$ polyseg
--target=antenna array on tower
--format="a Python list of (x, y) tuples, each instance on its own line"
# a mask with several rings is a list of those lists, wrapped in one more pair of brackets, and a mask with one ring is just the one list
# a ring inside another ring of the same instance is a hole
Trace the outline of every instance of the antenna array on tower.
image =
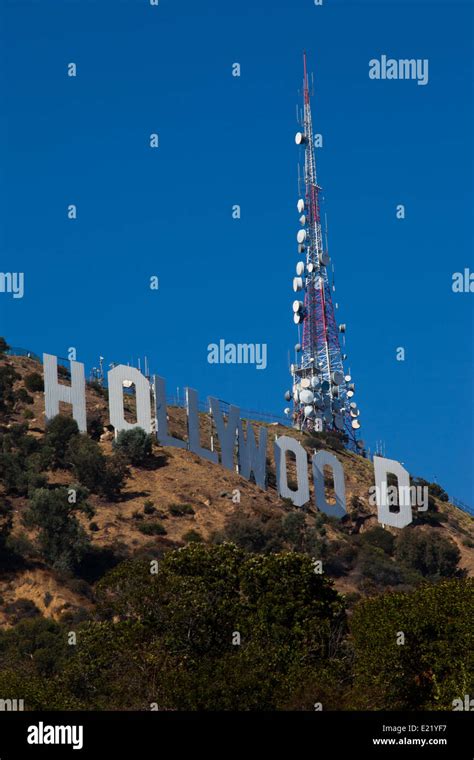
[[(294, 426), (301, 430), (315, 431), (334, 430), (343, 433), (350, 448), (360, 453), (366, 446), (358, 437), (360, 427), (359, 410), (354, 400), (355, 386), (350, 375), (345, 372), (343, 363), (347, 356), (341, 350), (341, 340), (345, 350), (346, 324), (336, 325), (331, 285), (327, 271), (330, 264), (332, 269), (332, 283), (334, 283), (334, 268), (328, 253), (327, 224), (323, 243), (320, 207), (320, 188), (317, 181), (315, 151), (306, 60), (304, 54), (304, 103), (301, 130), (295, 134), (295, 142), (304, 152), (304, 196), (298, 199), (299, 228), (296, 234), (297, 249), (299, 257), (296, 267), (296, 275), (293, 279), (293, 290), (297, 296), (293, 303), (293, 319), (298, 328), (298, 342), (295, 346), (295, 361), (290, 367), (293, 383), (292, 389), (285, 392), (286, 401), (293, 400), (293, 413), (288, 406), (284, 412), (293, 416)], [(300, 192), (300, 173), (298, 164), (298, 183)]]

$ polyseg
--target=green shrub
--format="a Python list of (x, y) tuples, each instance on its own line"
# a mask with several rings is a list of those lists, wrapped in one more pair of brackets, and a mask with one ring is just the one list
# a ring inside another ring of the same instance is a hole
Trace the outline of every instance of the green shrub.
[(188, 515), (194, 515), (195, 512), (192, 506), (188, 504), (173, 504), (169, 507), (169, 511), (171, 515), (176, 517), (180, 517)]
[(34, 372), (25, 376), (24, 381), (25, 386), (29, 392), (40, 392), (44, 391), (44, 383), (43, 378), (38, 372)]
[(70, 441), (67, 453), (67, 457), (72, 466), (75, 475), (81, 484), (94, 493), (98, 493), (102, 490), (106, 474), (106, 459), (97, 443), (84, 434), (80, 434), (74, 436)]
[(37, 489), (33, 493), (24, 519), (26, 526), (38, 528), (38, 541), (41, 554), (46, 562), (55, 569), (62, 572), (70, 572), (81, 559), (88, 547), (89, 539), (77, 519), (75, 513), (83, 512), (91, 518), (93, 511), (85, 500), (85, 493), (80, 488), (76, 489), (75, 501), (71, 502), (71, 495), (68, 488), (61, 487), (53, 489)]
[(143, 508), (144, 513), (148, 515), (154, 514), (157, 511), (152, 501), (147, 499), (144, 503)]
[(393, 554), (395, 538), (391, 533), (380, 526), (376, 526), (364, 532), (360, 536), (361, 545), (370, 545), (383, 550), (389, 556)]
[(121, 454), (118, 453), (106, 458), (105, 473), (102, 484), (99, 488), (99, 493), (109, 499), (113, 500), (119, 497), (126, 478), (129, 473), (128, 467)]
[(455, 575), (460, 557), (460, 553), (458, 548), (450, 538), (441, 535), (436, 531), (426, 531), (410, 528), (405, 528), (400, 533), (396, 543), (395, 555), (397, 560), (425, 577), (437, 578), (444, 577), (451, 577)]
[(16, 397), (17, 401), (27, 404), (31, 404), (35, 401), (34, 400), (28, 393), (25, 388), (19, 388), (16, 392)]
[(28, 434), (28, 427), (26, 423), (19, 425), (14, 425), (5, 433), (0, 435), (0, 479), (3, 483), (6, 493), (24, 496), (28, 494), (30, 489), (41, 487), (46, 483), (46, 478), (40, 473), (43, 466), (43, 460), (41, 444), (35, 437)]
[(199, 532), (195, 530), (192, 529), (183, 534), (183, 540), (187, 542), (188, 543), (195, 542), (199, 543), (203, 542), (203, 538)]
[(19, 379), (20, 375), (16, 372), (12, 366), (8, 365), (0, 366), (0, 412), (6, 413), (12, 410), (16, 401), (16, 397), (13, 388), (15, 381)]
[[(436, 585), (426, 584), (410, 593), (390, 593), (362, 601), (355, 607), (351, 621), (351, 631), (355, 646), (355, 679), (353, 693), (353, 709), (389, 710), (452, 710), (452, 699), (473, 692), (473, 661), (474, 643), (472, 621), (474, 617), (474, 583), (473, 579), (459, 580), (442, 580)], [(399, 633), (404, 633), (404, 643), (399, 643)]]
[(79, 435), (79, 429), (77, 423), (72, 417), (59, 414), (52, 418), (47, 424), (45, 432), (44, 441), (45, 448), (50, 457), (50, 463), (52, 467), (66, 468), (69, 464), (67, 454), (68, 446), (74, 438)]
[(269, 553), (279, 551), (283, 548), (283, 538), (281, 535), (281, 524), (274, 520), (270, 520), (265, 522), (259, 517), (246, 516), (240, 512), (236, 512), (228, 517), (225, 524), (224, 533), (225, 540), (229, 541), (247, 552), (262, 553)]
[(140, 524), (137, 529), (143, 534), (152, 536), (155, 535), (166, 535), (167, 532), (163, 525), (159, 522), (155, 522), (151, 523)]
[(293, 511), (283, 518), (282, 525), (282, 530), (285, 540), (289, 542), (296, 551), (300, 550), (303, 545), (306, 526), (306, 518), (304, 513), (300, 511)]
[(132, 429), (120, 431), (113, 445), (118, 451), (122, 452), (127, 462), (133, 465), (138, 466), (144, 464), (150, 456), (152, 452), (152, 436), (148, 434), (140, 427), (136, 427)]
[(381, 548), (368, 544), (364, 544), (359, 553), (357, 566), (359, 571), (364, 578), (367, 578), (379, 586), (397, 585), (401, 583), (403, 579), (403, 574), (401, 570), (387, 555)]
[[(332, 691), (344, 677), (345, 658), (339, 642), (344, 638), (345, 624), (342, 600), (325, 577), (315, 574), (311, 558), (295, 553), (250, 556), (230, 543), (212, 547), (191, 541), (185, 548), (167, 553), (160, 562), (158, 575), (151, 575), (149, 561), (129, 561), (119, 566), (98, 583), (99, 613), (103, 622), (94, 624), (81, 634), (82, 643), (73, 672), (66, 673), (66, 682), (76, 683), (71, 676), (87, 671), (87, 682), (83, 679), (89, 704), (102, 705), (113, 681), (112, 698), (123, 704), (135, 704), (148, 689), (160, 694), (161, 708), (177, 710), (277, 710), (303, 703), (309, 710), (322, 693), (321, 684), (327, 684), (327, 704), (331, 704)], [(235, 631), (241, 634), (241, 646), (232, 645)], [(134, 662), (143, 662), (139, 670)]]

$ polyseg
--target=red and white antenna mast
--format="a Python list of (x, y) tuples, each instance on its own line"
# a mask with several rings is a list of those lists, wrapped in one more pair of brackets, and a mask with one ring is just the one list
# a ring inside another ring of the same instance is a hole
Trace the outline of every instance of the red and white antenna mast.
[(345, 325), (337, 325), (328, 273), (330, 259), (327, 247), (327, 235), (323, 244), (320, 195), (321, 188), (318, 184), (306, 54), (304, 52), (303, 107), (302, 131), (296, 133), (295, 142), (304, 152), (304, 197), (299, 198), (297, 204), (300, 227), (297, 233), (298, 252), (300, 259), (296, 265), (296, 276), (293, 280), (293, 291), (299, 295), (293, 303), (294, 322), (298, 327), (298, 342), (295, 347), (295, 362), (290, 369), (293, 380), (293, 389), (284, 395), (287, 400), (294, 400), (293, 418), (295, 426), (302, 430), (316, 431), (335, 430), (345, 434), (348, 444), (359, 451), (364, 449), (364, 443), (357, 439), (357, 432), (360, 427), (358, 407), (353, 400), (355, 389), (350, 376), (344, 371), (344, 361), (347, 357), (342, 352), (340, 338), (344, 341)]

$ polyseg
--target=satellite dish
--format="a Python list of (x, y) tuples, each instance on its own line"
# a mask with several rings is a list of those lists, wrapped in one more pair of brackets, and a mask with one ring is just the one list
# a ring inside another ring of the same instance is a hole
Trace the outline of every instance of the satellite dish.
[(308, 389), (310, 386), (310, 379), (308, 378), (303, 378), (301, 381), (301, 387), (304, 389)]
[(316, 388), (319, 386), (320, 382), (319, 378), (317, 376), (313, 376), (311, 379), (311, 386), (312, 388)]
[(305, 389), (300, 392), (300, 401), (305, 404), (311, 404), (314, 399), (314, 395), (311, 390)]
[(348, 398), (352, 398), (354, 395), (354, 391), (352, 390), (348, 390), (347, 392), (347, 396)]
[(134, 384), (133, 381), (129, 380), (123, 380), (123, 387), (128, 388), (129, 388)]
[(301, 145), (305, 143), (307, 140), (306, 136), (301, 132), (297, 132), (295, 136), (295, 142), (297, 145)]
[(293, 302), (292, 309), (293, 307), (293, 312), (299, 312), (303, 310), (304, 306), (303, 302), (298, 300), (296, 300)]
[(304, 226), (305, 226), (306, 222), (306, 216), (303, 214), (302, 214), (299, 220), (301, 225)]
[(302, 313), (295, 313), (294, 316), (294, 323), (296, 324), (300, 324), (303, 320), (303, 316), (300, 314)]
[(301, 344), (297, 343), (294, 348), (297, 353), (299, 353), (300, 352), (302, 347), (301, 348)]
[(291, 409), (288, 407), (284, 409), (284, 414), (287, 416), (289, 416), (291, 412)]
[(299, 261), (296, 265), (296, 274), (299, 276), (303, 275), (305, 267), (305, 265), (303, 261)]
[(329, 391), (330, 385), (328, 381), (327, 380), (323, 380), (321, 384), (321, 388), (323, 392), (325, 392)]
[(360, 424), (358, 420), (357, 419), (353, 419), (351, 424), (353, 429), (358, 429), (360, 428)]
[(285, 400), (290, 401), (291, 399), (291, 392), (288, 390), (287, 390), (284, 395)]
[(356, 443), (357, 448), (362, 449), (366, 448), (365, 447), (365, 442), (362, 440), (358, 440)]
[(333, 381), (336, 385), (341, 385), (344, 379), (344, 377), (343, 373), (338, 370), (334, 370), (336, 371), (333, 371), (331, 376)]
[(326, 266), (330, 263), (330, 258), (326, 251), (324, 251), (319, 254), (319, 260), (321, 265)]
[(349, 374), (345, 375), (344, 379), (346, 382), (350, 382), (351, 380), (351, 376), (352, 375)]
[(305, 417), (310, 417), (314, 416), (314, 410), (312, 406), (308, 405), (304, 407), (304, 411)]
[(299, 199), (297, 203), (297, 209), (300, 214), (304, 211), (305, 205), (304, 201), (303, 199)]
[(307, 270), (310, 274), (311, 273), (314, 271), (314, 264), (311, 262), (310, 261), (307, 265)]
[(304, 253), (305, 249), (305, 246), (303, 244), (299, 244), (298, 247), (298, 253)]
[(297, 292), (303, 290), (303, 279), (300, 277), (294, 277), (293, 280), (293, 288), (294, 292)]
[(357, 409), (357, 405), (356, 402), (351, 402), (350, 405), (350, 409), (354, 411), (355, 410)]
[(299, 244), (303, 244), (305, 242), (307, 234), (305, 229), (300, 229), (302, 230), (298, 230), (297, 235), (297, 241)]
[(334, 422), (335, 426), (338, 430), (344, 430), (344, 419), (342, 415), (338, 414), (336, 414), (334, 418)]
[(341, 333), (345, 333), (346, 331), (346, 325), (344, 324), (340, 324), (339, 327), (339, 332)]

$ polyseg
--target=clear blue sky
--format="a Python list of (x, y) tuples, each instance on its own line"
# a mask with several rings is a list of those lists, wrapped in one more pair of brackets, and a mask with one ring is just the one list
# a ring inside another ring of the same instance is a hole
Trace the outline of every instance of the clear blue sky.
[[(108, 361), (125, 362), (147, 354), (154, 370), (167, 378), (169, 391), (186, 384), (245, 407), (281, 413), (289, 380), (286, 355), (297, 340), (291, 314), (291, 282), (297, 257), (295, 109), (302, 77), (302, 52), (305, 48), (317, 83), (312, 116), (325, 144), (317, 153), (320, 184), (324, 187), (337, 285), (338, 319), (348, 324), (348, 353), (367, 444), (384, 439), (387, 455), (400, 460), (414, 474), (437, 479), (451, 494), (473, 504), (473, 294), (451, 292), (452, 273), (473, 265), (473, 5), (468, 2), (330, 2), (316, 8), (312, 0), (164, 1), (152, 8), (147, 0), (0, 0), (1, 172), (0, 236), (2, 271), (25, 272), (26, 292), (21, 301), (0, 293), (1, 332), (14, 345), (64, 356), (71, 345), (90, 369), (102, 353)], [(268, 344), (268, 368), (207, 364), (207, 344), (221, 340)], [(383, 54), (396, 58), (429, 58), (429, 85), (409, 81), (370, 81), (368, 61)], [(78, 204), (78, 220), (69, 221), (65, 212), (69, 203)], [(68, 78), (65, 71), (69, 62), (77, 63), (78, 77)], [(232, 204), (241, 204), (242, 220), (231, 219)], [(396, 220), (395, 207), (406, 204), (406, 220)], [(159, 133), (160, 148), (149, 149), (151, 132)], [(149, 276), (159, 276), (159, 291), (149, 291)], [(241, 78), (230, 76), (233, 62), (241, 63)], [(399, 345), (406, 349), (406, 362), (395, 361)]]

